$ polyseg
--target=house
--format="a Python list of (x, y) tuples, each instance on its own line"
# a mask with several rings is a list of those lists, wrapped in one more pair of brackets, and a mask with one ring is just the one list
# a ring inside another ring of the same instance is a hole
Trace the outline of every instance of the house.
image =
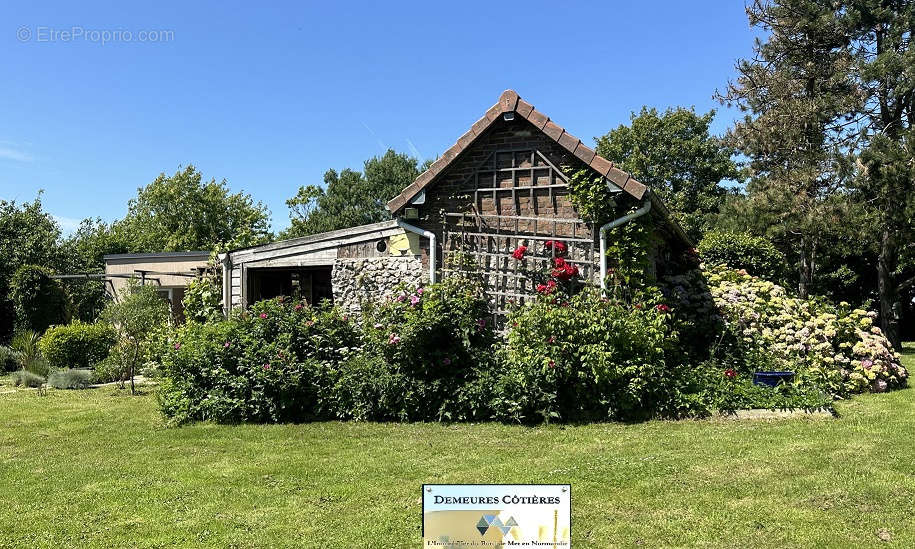
[(113, 254), (103, 256), (105, 267), (106, 292), (117, 302), (131, 280), (144, 285), (154, 285), (161, 296), (170, 303), (173, 315), (180, 318), (183, 314), (182, 302), (186, 286), (203, 272), (209, 269), (210, 251), (184, 251), (182, 252)]
[(393, 220), (235, 251), (221, 256), (224, 270), (224, 302), (235, 308), (265, 298), (296, 292), (313, 301), (331, 299), (348, 310), (358, 310), (360, 299), (385, 295), (401, 282), (432, 281), (458, 273), (470, 260), (483, 275), (487, 290), (498, 312), (505, 310), (509, 301), (522, 301), (534, 293), (533, 283), (509, 254), (520, 244), (541, 249), (549, 241), (562, 241), (567, 247), (567, 260), (579, 267), (583, 281), (601, 285), (607, 268), (603, 253), (606, 231), (581, 218), (569, 198), (569, 174), (584, 169), (605, 181), (618, 204), (633, 206), (635, 213), (615, 221), (619, 225), (637, 216), (646, 216), (655, 235), (651, 252), (653, 267), (660, 275), (677, 263), (671, 260), (693, 245), (681, 228), (671, 219), (665, 205), (642, 184), (601, 156), (513, 92), (509, 89), (431, 167), (387, 204)]

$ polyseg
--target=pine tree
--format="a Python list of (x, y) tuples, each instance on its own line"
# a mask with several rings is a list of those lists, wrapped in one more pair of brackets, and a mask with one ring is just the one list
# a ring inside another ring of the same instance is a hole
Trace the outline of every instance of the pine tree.
[(729, 133), (729, 140), (749, 159), (745, 166), (749, 176), (747, 205), (773, 224), (768, 234), (794, 255), (798, 264), (798, 294), (804, 298), (808, 295), (816, 270), (816, 256), (830, 222), (840, 210), (845, 171), (840, 160), (853, 135), (853, 121), (847, 115), (855, 101), (854, 88), (850, 75), (852, 59), (848, 49), (849, 39), (833, 7), (822, 2), (807, 0), (757, 0), (746, 8), (750, 23), (768, 33), (767, 40), (756, 40), (753, 58), (739, 61), (736, 68), (739, 75), (718, 98), (727, 105), (736, 105), (746, 114)]
[(888, 338), (898, 348), (900, 344), (899, 324), (902, 306), (901, 294), (914, 285), (915, 227), (915, 47), (912, 42), (915, 31), (915, 3), (911, 0), (853, 0), (842, 3), (837, 11), (844, 21), (850, 38), (849, 50), (854, 62), (851, 72), (858, 87), (861, 102), (856, 114), (862, 128), (859, 160), (860, 176), (856, 181), (861, 202), (867, 207), (878, 253), (877, 276), (882, 328)]

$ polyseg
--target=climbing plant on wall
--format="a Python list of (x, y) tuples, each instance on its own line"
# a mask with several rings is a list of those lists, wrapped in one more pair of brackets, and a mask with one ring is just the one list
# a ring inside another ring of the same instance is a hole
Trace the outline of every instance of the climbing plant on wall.
[[(654, 281), (654, 274), (651, 268), (651, 251), (656, 245), (656, 237), (645, 216), (611, 229), (607, 235), (608, 285), (612, 287), (614, 296), (622, 297), (628, 294), (624, 289), (636, 289), (651, 285)], [(569, 188), (571, 201), (582, 218), (590, 221), (596, 229), (608, 222), (633, 211), (637, 206), (628, 202), (619, 203), (604, 178), (587, 169), (583, 169), (569, 173)]]

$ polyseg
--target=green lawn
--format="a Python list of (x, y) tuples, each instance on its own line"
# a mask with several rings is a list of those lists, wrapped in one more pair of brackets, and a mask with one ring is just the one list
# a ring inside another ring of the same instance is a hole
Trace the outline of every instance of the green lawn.
[[(573, 487), (573, 538), (576, 547), (701, 545), (737, 547), (831, 546), (889, 545), (877, 535), (884, 528), (892, 546), (915, 547), (915, 390), (863, 396), (837, 404), (840, 419), (719, 420), (529, 428), (493, 424), (473, 425), (331, 423), (232, 427), (201, 424), (172, 429), (164, 426), (153, 396), (119, 396), (111, 389), (53, 392), (44, 397), (27, 390), (0, 395), (0, 547), (118, 546), (157, 547), (185, 546), (420, 547), (420, 485), (424, 482), (571, 483)], [(915, 347), (908, 347), (907, 366), (915, 372)]]

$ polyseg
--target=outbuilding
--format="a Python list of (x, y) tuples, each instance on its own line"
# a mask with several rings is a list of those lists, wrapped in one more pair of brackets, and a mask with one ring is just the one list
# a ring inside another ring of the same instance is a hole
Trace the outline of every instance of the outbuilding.
[(224, 301), (231, 307), (246, 306), (260, 299), (297, 293), (314, 302), (327, 298), (348, 310), (358, 310), (360, 301), (384, 296), (401, 282), (418, 283), (451, 276), (467, 267), (481, 272), (496, 312), (504, 311), (510, 302), (524, 301), (535, 292), (534, 282), (510, 255), (520, 245), (541, 249), (549, 243), (562, 242), (567, 262), (576, 266), (583, 281), (597, 285), (606, 279), (606, 262), (601, 260), (607, 226), (595, 226), (578, 214), (569, 196), (569, 174), (586, 169), (605, 183), (618, 203), (632, 206), (633, 213), (614, 221), (618, 225), (644, 215), (654, 233), (650, 253), (654, 270), (662, 275), (678, 264), (674, 259), (693, 245), (660, 200), (648, 188), (601, 156), (509, 89), (432, 166), (387, 204), (393, 220), (233, 251), (222, 256), (224, 272)]

